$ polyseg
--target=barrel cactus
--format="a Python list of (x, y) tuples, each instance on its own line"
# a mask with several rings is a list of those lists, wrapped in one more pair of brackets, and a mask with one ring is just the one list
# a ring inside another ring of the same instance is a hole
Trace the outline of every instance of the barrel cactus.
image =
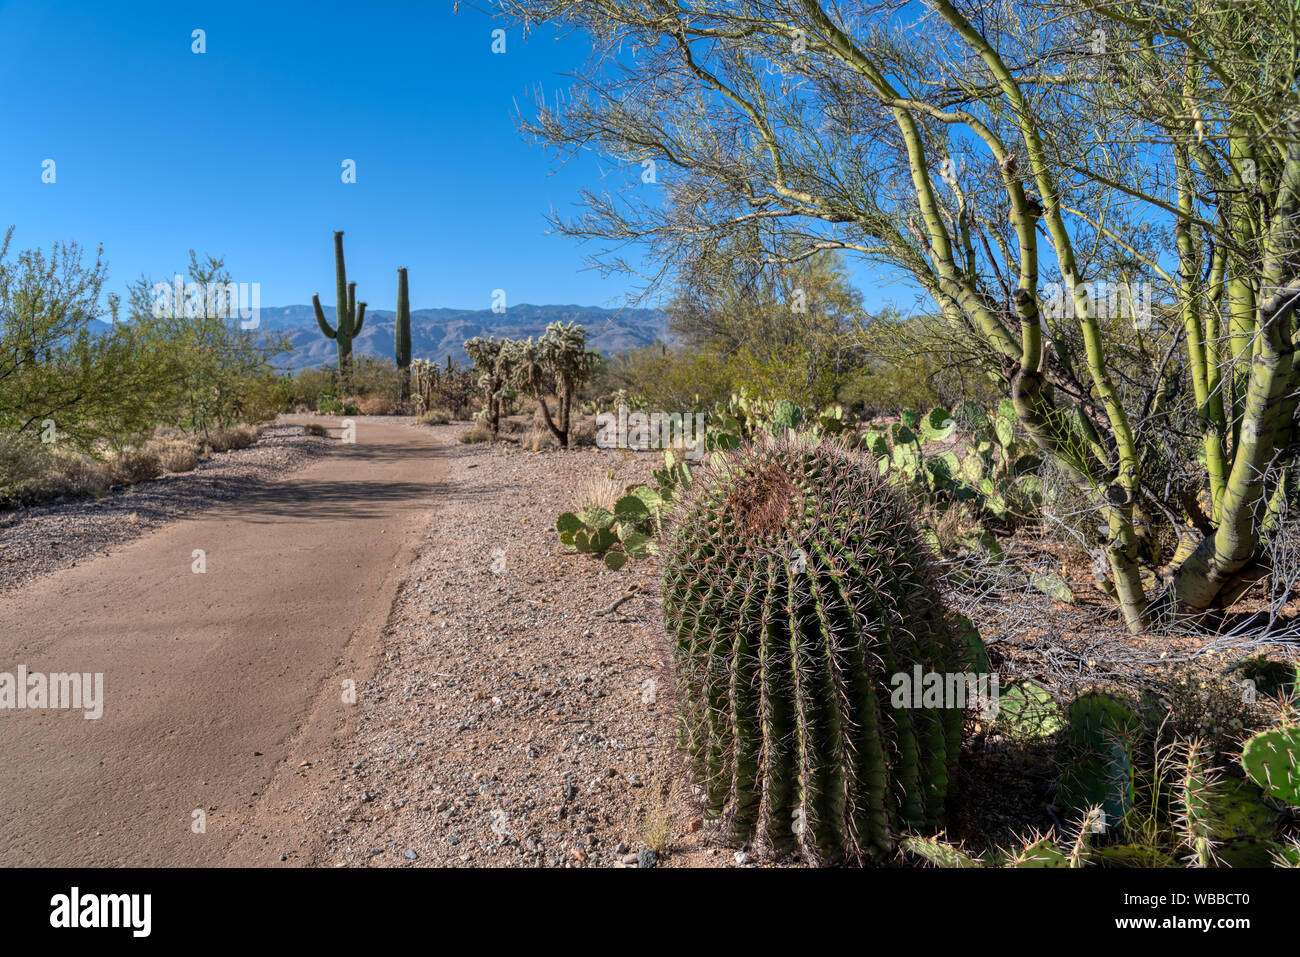
[(731, 838), (779, 853), (799, 847), (813, 863), (858, 860), (886, 852), (898, 830), (939, 827), (961, 740), (964, 713), (960, 708), (897, 706), (898, 675), (964, 673), (971, 657), (970, 646), (944, 607), (922, 539), (903, 501), (871, 462), (826, 439), (774, 437), (717, 456), (671, 515), (664, 547), (664, 613), (675, 656), (684, 715), (683, 734), (712, 814), (724, 816)]

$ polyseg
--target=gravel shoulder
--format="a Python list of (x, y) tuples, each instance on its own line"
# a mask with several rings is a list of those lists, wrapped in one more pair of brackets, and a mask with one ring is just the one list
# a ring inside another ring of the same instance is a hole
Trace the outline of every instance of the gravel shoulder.
[[(556, 866), (735, 865), (734, 851), (718, 846), (695, 805), (675, 737), (675, 707), (653, 568), (635, 563), (615, 574), (590, 557), (568, 554), (553, 531), (556, 515), (575, 506), (584, 482), (609, 471), (620, 484), (644, 480), (655, 465), (653, 456), (597, 449), (527, 453), (514, 448), (458, 445), (464, 424), (427, 428), (443, 447), (447, 467), (416, 559), (390, 614), (374, 675), (359, 688), (355, 719), (318, 753), (305, 756), (292, 781), (277, 781), (263, 804), (274, 819), (268, 826), (292, 844), (268, 847), (265, 861), (333, 866)], [(635, 584), (639, 592), (610, 615), (604, 611)]]
[(281, 422), (264, 430), (258, 442), (248, 448), (208, 456), (192, 472), (169, 474), (113, 492), (100, 499), (88, 498), (53, 502), (0, 513), (0, 594), (61, 568), (71, 567), (122, 545), (170, 523), (233, 500), (249, 490), (261, 488), (312, 463), (337, 445), (338, 439), (307, 435), (300, 425)]

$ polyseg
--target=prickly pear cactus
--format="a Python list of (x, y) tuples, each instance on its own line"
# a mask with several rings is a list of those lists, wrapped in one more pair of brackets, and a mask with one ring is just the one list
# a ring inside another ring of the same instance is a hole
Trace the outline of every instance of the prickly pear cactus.
[(1260, 788), (1272, 797), (1294, 807), (1300, 807), (1300, 727), (1285, 727), (1263, 732), (1250, 739), (1245, 746), (1241, 760), (1245, 771)]
[(684, 708), (684, 735), (712, 811), (726, 817), (733, 840), (752, 841), (778, 852), (799, 846), (814, 863), (859, 858), (889, 849), (893, 831), (939, 826), (960, 742), (961, 708), (897, 706), (898, 675), (967, 673), (972, 653), (942, 603), (920, 535), (899, 497), (871, 463), (830, 442), (786, 437), (764, 440), (723, 455), (701, 474), (671, 517), (663, 552), (665, 621), (673, 641)]
[(1103, 691), (1093, 690), (1081, 694), (1072, 701), (1067, 711), (1066, 743), (1069, 751), (1070, 762), (1058, 786), (1058, 800), (1077, 814), (1098, 806), (1101, 810), (1106, 827), (1113, 827), (1121, 823), (1134, 808), (1135, 795), (1133, 746), (1141, 732), (1141, 720), (1133, 709), (1119, 697)]

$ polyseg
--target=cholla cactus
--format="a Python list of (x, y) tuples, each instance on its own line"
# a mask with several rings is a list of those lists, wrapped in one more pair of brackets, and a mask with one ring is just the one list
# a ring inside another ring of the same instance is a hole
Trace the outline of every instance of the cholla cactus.
[(498, 433), (501, 413), (511, 377), (512, 354), (506, 348), (508, 340), (499, 341), (494, 338), (475, 337), (463, 343), (465, 351), (473, 363), (474, 371), (479, 373), (478, 383), (486, 398), (486, 404), (479, 416), (490, 428), (494, 435)]
[(330, 326), (323, 312), (318, 294), (313, 294), (313, 306), (318, 325), (325, 336), (337, 341), (339, 371), (341, 376), (347, 376), (351, 364), (352, 342), (361, 333), (366, 307), (365, 302), (356, 303), (356, 282), (347, 282), (343, 245), (343, 231), (335, 231), (334, 236), (337, 305), (336, 310), (336, 328)]
[(673, 512), (664, 551), (664, 613), (683, 693), (685, 738), (713, 812), (726, 816), (733, 840), (756, 840), (778, 852), (799, 845), (814, 862), (853, 859), (886, 851), (896, 829), (939, 826), (960, 745), (963, 711), (957, 708), (893, 707), (891, 688), (898, 674), (966, 672), (971, 655), (944, 606), (918, 531), (900, 496), (869, 462), (828, 441), (782, 436), (719, 455)]
[[(563, 324), (556, 322), (548, 325), (545, 335), (536, 341), (531, 338), (502, 342), (502, 356), (508, 364), (510, 384), (537, 400), (546, 426), (563, 448), (568, 446), (571, 409), (578, 387), (590, 372), (595, 356), (586, 350), (586, 330), (573, 323)], [(552, 412), (548, 398), (554, 392), (558, 400), (556, 412)]]
[(590, 374), (596, 354), (586, 349), (587, 333), (584, 328), (572, 322), (565, 324), (554, 322), (547, 326), (546, 333), (539, 342), (541, 356), (554, 379), (554, 384), (559, 403), (557, 416), (558, 422), (552, 429), (563, 448), (567, 447), (572, 404), (578, 388)]

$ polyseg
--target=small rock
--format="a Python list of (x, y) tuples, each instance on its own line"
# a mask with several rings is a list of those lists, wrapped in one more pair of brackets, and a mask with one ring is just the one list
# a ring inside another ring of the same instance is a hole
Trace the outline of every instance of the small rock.
[(415, 850), (409, 849), (404, 852), (404, 857), (409, 860), (416, 860), (419, 856)]
[(658, 853), (652, 849), (643, 849), (637, 853), (637, 866), (643, 868), (652, 868), (656, 866), (658, 862)]

